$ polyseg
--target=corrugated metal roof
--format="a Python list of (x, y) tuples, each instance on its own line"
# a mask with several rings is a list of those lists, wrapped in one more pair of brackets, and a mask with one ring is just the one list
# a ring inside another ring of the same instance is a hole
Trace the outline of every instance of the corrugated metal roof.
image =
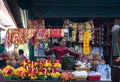
[(29, 15), (31, 18), (36, 16), (36, 17), (40, 16), (38, 17), (120, 17), (120, 10), (119, 12), (120, 6), (120, 0), (18, 0), (18, 3), (21, 8), (28, 9), (29, 11)]

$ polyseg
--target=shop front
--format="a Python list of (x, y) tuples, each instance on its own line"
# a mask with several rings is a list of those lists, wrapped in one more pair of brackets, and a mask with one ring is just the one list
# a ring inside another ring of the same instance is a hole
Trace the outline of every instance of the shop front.
[[(28, 28), (8, 29), (7, 33), (8, 37), (5, 39), (6, 43), (8, 46), (14, 45), (13, 52), (11, 52), (6, 60), (6, 66), (1, 70), (1, 74), (2, 74), (5, 82), (39, 82), (37, 81), (44, 82), (59, 82), (63, 81), (68, 82), (68, 81), (79, 82), (116, 82), (120, 79), (116, 76), (117, 81), (113, 76), (120, 70), (118, 69), (120, 68), (113, 66), (120, 63), (119, 55), (120, 57), (119, 40), (120, 37), (119, 34), (120, 23), (119, 19), (120, 15), (119, 9), (120, 5), (116, 4), (120, 2), (116, 0), (112, 1), (84, 1), (74, 1), (70, 0), (65, 1), (63, 0), (59, 1), (53, 0), (49, 1), (27, 0), (24, 3), (24, 0), (18, 0), (18, 5), (23, 9), (28, 10), (29, 16), (29, 24)], [(22, 49), (23, 50), (22, 54), (18, 51)], [(116, 25), (118, 25), (118, 28), (112, 28)], [(23, 47), (20, 46), (23, 45)], [(48, 3), (53, 3), (51, 4)], [(111, 74), (112, 71), (112, 76)], [(118, 75), (119, 77), (119, 72)], [(117, 72), (116, 71), (117, 68)]]

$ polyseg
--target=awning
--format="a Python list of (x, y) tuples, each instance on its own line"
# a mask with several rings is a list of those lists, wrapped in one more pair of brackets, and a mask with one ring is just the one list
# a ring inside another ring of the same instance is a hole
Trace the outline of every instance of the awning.
[(6, 4), (2, 1), (4, 0), (0, 0), (0, 26), (1, 24), (0, 28), (6, 27), (9, 28), (16, 28), (17, 27), (15, 23), (14, 18), (13, 19), (12, 15), (9, 10), (6, 6)]

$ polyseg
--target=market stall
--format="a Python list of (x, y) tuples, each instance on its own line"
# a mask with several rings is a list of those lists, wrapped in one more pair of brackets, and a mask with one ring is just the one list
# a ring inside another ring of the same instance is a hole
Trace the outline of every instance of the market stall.
[[(21, 80), (22, 82), (27, 81), (29, 82), (34, 81), (62, 81), (74, 81), (79, 82), (77, 81), (84, 82), (88, 82), (92, 80), (92, 82), (111, 82), (111, 69), (109, 65), (105, 64), (105, 60), (103, 59), (103, 55), (102, 48), (94, 47), (93, 49), (91, 45), (96, 43), (97, 42), (94, 35), (96, 29), (94, 28), (94, 24), (92, 20), (91, 20), (84, 22), (76, 23), (78, 22), (73, 22), (69, 20), (65, 20), (62, 29), (60, 28), (52, 29), (54, 28), (44, 28), (44, 21), (42, 20), (31, 20), (30, 22), (33, 28), (27, 29), (9, 29), (7, 33), (9, 33), (7, 35), (6, 44), (9, 45), (14, 44), (15, 48), (22, 44), (31, 42), (29, 46), (30, 48), (31, 44), (34, 47), (33, 50), (28, 50), (35, 53), (30, 53), (29, 58), (28, 60), (23, 53), (23, 51), (18, 54), (17, 53), (13, 53), (9, 55), (7, 60), (6, 61), (6, 66), (0, 71), (3, 76), (5, 80), (4, 82), (16, 81), (20, 81)], [(69, 48), (65, 47), (66, 40), (68, 43)], [(52, 44), (56, 42), (60, 44), (58, 45)], [(36, 58), (31, 59), (30, 60), (31, 56)]]

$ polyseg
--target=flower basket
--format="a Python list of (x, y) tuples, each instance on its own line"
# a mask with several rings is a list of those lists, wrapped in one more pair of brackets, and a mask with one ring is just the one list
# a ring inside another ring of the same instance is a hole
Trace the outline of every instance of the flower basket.
[(16, 76), (14, 76), (13, 79), (18, 80), (23, 80), (27, 78)]
[(58, 78), (55, 78), (51, 77), (51, 80), (59, 80), (59, 76)]
[(4, 76), (4, 79), (7, 80), (12, 80), (13, 78), (13, 76)]
[(75, 65), (75, 60), (74, 56), (70, 56), (66, 57), (67, 56), (63, 57), (62, 56), (61, 62), (63, 71), (64, 70), (73, 70)]
[(75, 67), (76, 71), (81, 71), (85, 70), (86, 71), (90, 71), (90, 68), (84, 67), (85, 68)]
[(75, 79), (78, 80), (86, 80), (87, 77), (83, 76), (76, 76)]
[(39, 78), (38, 76), (39, 80), (47, 80), (49, 78), (46, 76), (39, 76)]

